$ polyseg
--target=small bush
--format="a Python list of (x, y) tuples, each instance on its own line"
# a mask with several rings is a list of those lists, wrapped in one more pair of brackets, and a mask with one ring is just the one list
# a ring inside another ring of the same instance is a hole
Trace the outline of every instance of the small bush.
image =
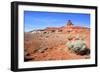
[(85, 51), (87, 47), (86, 46), (85, 42), (82, 40), (75, 40), (77, 41), (69, 42), (68, 41), (67, 45), (69, 49), (70, 50), (75, 53), (79, 54), (83, 53), (84, 49)]

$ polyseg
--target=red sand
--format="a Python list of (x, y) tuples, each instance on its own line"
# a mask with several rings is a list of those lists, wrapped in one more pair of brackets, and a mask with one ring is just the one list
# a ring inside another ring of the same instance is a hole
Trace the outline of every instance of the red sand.
[[(47, 28), (42, 31), (44, 33), (33, 33), (31, 32), (25, 33), (25, 59), (27, 59), (27, 61), (39, 61), (54, 60), (63, 60), (78, 59), (89, 59), (90, 57), (90, 55), (82, 55), (84, 56), (78, 55), (77, 54), (70, 52), (72, 51), (69, 51), (66, 45), (67, 41), (68, 43), (69, 41), (67, 37), (67, 35), (71, 34), (72, 35), (77, 36), (77, 34), (84, 36), (85, 36), (84, 39), (88, 48), (90, 49), (90, 28), (75, 26), (67, 26), (56, 28), (50, 27), (52, 28)], [(63, 30), (59, 32), (58, 32), (59, 30)], [(51, 30), (55, 30), (54, 32)], [(76, 37), (71, 38), (73, 39)], [(69, 31), (70, 29), (70, 33)]]

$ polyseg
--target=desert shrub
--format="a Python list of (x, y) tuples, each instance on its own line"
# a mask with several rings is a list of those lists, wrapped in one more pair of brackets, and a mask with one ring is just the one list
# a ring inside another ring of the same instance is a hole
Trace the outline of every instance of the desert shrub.
[(69, 42), (68, 41), (67, 45), (69, 49), (70, 50), (75, 53), (78, 54), (82, 55), (80, 54), (83, 53), (84, 50), (84, 53), (87, 48), (85, 42), (82, 40), (75, 40), (77, 41)]

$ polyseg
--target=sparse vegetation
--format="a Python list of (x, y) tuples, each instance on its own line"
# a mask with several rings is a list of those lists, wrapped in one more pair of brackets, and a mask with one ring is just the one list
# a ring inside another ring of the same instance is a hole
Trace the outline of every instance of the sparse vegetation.
[(85, 42), (82, 40), (78, 40), (74, 41), (71, 42), (70, 40), (67, 44), (67, 45), (69, 49), (70, 50), (75, 53), (78, 54), (80, 54), (84, 52), (82, 51), (86, 52), (85, 51), (87, 48)]

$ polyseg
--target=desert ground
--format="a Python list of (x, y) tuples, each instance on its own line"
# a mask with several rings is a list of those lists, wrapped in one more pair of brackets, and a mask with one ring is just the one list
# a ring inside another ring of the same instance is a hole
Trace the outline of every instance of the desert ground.
[(25, 62), (32, 61), (42, 61), (59, 60), (68, 60), (85, 59), (89, 59), (90, 57), (90, 48), (91, 50), (90, 45), (90, 28), (86, 27), (78, 26), (74, 26), (70, 20), (65, 26), (59, 27), (48, 27), (42, 30), (33, 30), (29, 32), (24, 32), (24, 60)]

